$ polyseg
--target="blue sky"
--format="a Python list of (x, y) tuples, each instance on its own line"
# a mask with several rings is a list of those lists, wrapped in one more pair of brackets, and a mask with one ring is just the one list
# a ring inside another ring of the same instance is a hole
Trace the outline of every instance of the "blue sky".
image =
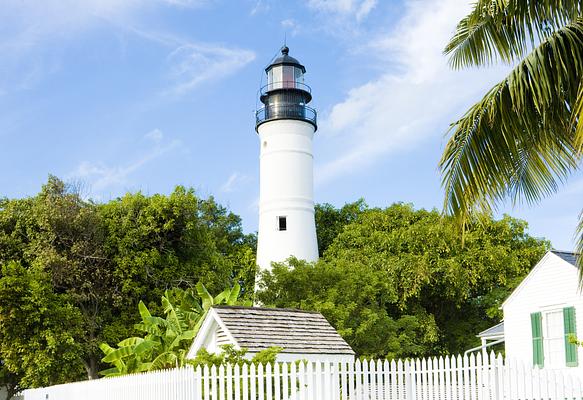
[[(509, 67), (456, 71), (449, 70), (441, 51), (460, 18), (469, 10), (468, 0), (402, 0), (83, 0), (3, 0), (0, 17), (0, 196), (19, 197), (37, 193), (49, 172), (67, 180), (83, 182), (86, 195), (103, 202), (129, 191), (168, 193), (178, 184), (194, 187), (201, 196), (212, 195), (243, 217), (246, 232), (257, 229), (258, 176), (258, 142), (254, 129), (254, 111), (264, 68), (286, 39), (292, 55), (307, 67), (306, 81), (313, 89), (315, 107), (319, 110), (319, 128), (315, 141), (315, 201), (340, 205), (363, 197), (372, 206), (386, 206), (396, 201), (413, 203), (416, 207), (441, 208), (443, 197), (437, 164), (445, 142), (447, 126), (507, 72)], [(583, 198), (583, 174), (577, 172), (555, 195), (536, 206), (509, 205), (502, 211), (528, 220), (531, 234), (550, 238), (556, 248), (573, 249), (573, 234)]]

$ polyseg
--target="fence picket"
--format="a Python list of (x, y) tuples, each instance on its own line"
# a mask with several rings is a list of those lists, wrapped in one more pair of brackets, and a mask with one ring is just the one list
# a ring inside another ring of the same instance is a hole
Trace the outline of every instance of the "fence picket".
[(450, 360), (451, 360), (449, 356), (446, 356), (444, 360), (445, 382), (445, 397), (443, 397), (447, 400), (452, 400), (452, 394), (451, 373), (451, 367)]
[(404, 366), (402, 360), (398, 360), (397, 365), (397, 377), (398, 399), (404, 400), (406, 399), (404, 389), (405, 384), (404, 379)]
[(383, 364), (381, 360), (377, 358), (376, 365), (376, 382), (377, 394), (375, 398), (377, 400), (383, 400), (384, 396), (383, 374)]
[(444, 400), (445, 398), (445, 375), (444, 370), (445, 370), (443, 357), (441, 355), (438, 360), (438, 366), (439, 388), (439, 399)]
[(483, 363), (482, 352), (478, 352), (476, 355), (476, 398), (479, 400), (484, 400), (483, 385)]
[[(250, 374), (249, 369), (247, 365), (243, 365), (241, 373), (242, 375), (242, 400), (249, 400), (249, 376)], [(252, 399), (254, 399), (253, 396)]]
[(273, 385), (272, 372), (272, 368), (271, 363), (266, 363), (265, 368), (265, 375), (266, 399), (268, 400), (272, 400), (273, 394)]
[(290, 399), (295, 400), (297, 400), (297, 380), (296, 365), (295, 363), (291, 363), (290, 374), (290, 380), (289, 378), (290, 384)]
[(437, 363), (437, 358), (434, 357), (430, 359), (431, 363), (431, 369), (434, 373), (429, 373), (429, 397), (432, 399), (439, 399), (439, 374), (435, 373), (438, 368)]
[(357, 400), (363, 400), (362, 389), (361, 379), (362, 375), (362, 364), (360, 360), (357, 360), (355, 364), (354, 372), (353, 377), (354, 386), (355, 390), (355, 394), (354, 398)]
[(275, 363), (273, 365), (274, 371), (273, 369), (274, 385), (274, 400), (281, 400), (281, 389), (280, 384), (281, 384), (280, 380), (281, 374), (281, 363)]
[(340, 375), (340, 384), (341, 386), (339, 400), (347, 400), (348, 398), (348, 375), (347, 377), (348, 372), (347, 368), (348, 364), (346, 362), (342, 362), (338, 364), (338, 372)]
[[(298, 373), (299, 389), (298, 387), (299, 395), (299, 400), (307, 400), (307, 390), (306, 386), (307, 384), (305, 362), (300, 362), (298, 369)], [(284, 400), (288, 399), (284, 397)]]
[(390, 400), (391, 398), (391, 365), (386, 359), (383, 364), (384, 384), (383, 389), (384, 397), (383, 395), (383, 400)]
[(257, 399), (259, 400), (263, 400), (265, 399), (265, 395), (264, 388), (265, 388), (264, 381), (264, 369), (263, 364), (259, 363), (256, 370), (257, 374)]
[(316, 400), (316, 386), (315, 363), (311, 362), (309, 362), (307, 366), (307, 375), (306, 373), (308, 384), (308, 400)]
[(256, 400), (257, 398), (257, 372), (256, 368), (254, 364), (252, 364), (250, 368), (249, 376), (250, 394), (250, 399), (248, 400)]

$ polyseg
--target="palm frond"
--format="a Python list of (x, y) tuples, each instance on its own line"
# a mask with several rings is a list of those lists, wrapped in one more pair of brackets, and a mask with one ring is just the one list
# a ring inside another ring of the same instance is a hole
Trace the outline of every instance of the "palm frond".
[(551, 35), (580, 16), (583, 5), (583, 0), (478, 0), (470, 14), (460, 21), (452, 38), (445, 48), (444, 53), (450, 56), (450, 64), (455, 68), (470, 66), (488, 65), (499, 60), (510, 63), (520, 59), (525, 56), (529, 48), (535, 47), (536, 43), (545, 40)]
[(574, 109), (571, 122), (573, 126), (575, 126), (576, 131), (575, 136), (575, 148), (577, 152), (580, 156), (583, 155), (583, 79), (581, 79), (576, 103)]
[(458, 121), (451, 126), (452, 136), (448, 142), (440, 163), (443, 174), (443, 185), (446, 191), (445, 208), (450, 213), (464, 218), (474, 211), (490, 211), (509, 196), (515, 201), (534, 202), (557, 190), (558, 186), (576, 168), (581, 156), (575, 149), (576, 128), (570, 123), (573, 109), (577, 101), (580, 79), (583, 74), (583, 20), (577, 19), (572, 23), (554, 32), (513, 69), (509, 76), (493, 88)]
[(580, 278), (580, 282), (583, 287), (583, 209), (579, 216), (579, 223), (575, 234), (576, 240), (576, 252), (578, 253), (577, 260), (579, 268)]

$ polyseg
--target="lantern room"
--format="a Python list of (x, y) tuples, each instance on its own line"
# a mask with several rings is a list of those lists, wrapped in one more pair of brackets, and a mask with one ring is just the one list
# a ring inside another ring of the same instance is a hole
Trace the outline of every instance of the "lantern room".
[(283, 119), (292, 119), (305, 121), (311, 124), (316, 128), (316, 111), (307, 105), (312, 99), (311, 90), (309, 86), (304, 83), (304, 76), (306, 69), (298, 60), (293, 57), (289, 56), (289, 48), (285, 45), (281, 50), (281, 55), (274, 60), (265, 70), (267, 77), (267, 84), (261, 88), (260, 95), (260, 99), (264, 106), (257, 110), (256, 115), (256, 128), (263, 123), (274, 120)]
[(304, 83), (304, 75), (306, 71), (304, 66), (300, 64), (297, 60), (289, 55), (289, 48), (285, 46), (282, 50), (282, 55), (266, 68), (267, 78), (267, 90), (282, 89), (299, 88), (301, 89)]

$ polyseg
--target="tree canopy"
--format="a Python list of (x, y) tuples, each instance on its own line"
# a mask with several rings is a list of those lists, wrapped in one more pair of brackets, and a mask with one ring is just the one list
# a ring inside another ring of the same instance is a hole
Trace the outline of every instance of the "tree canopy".
[(11, 374), (17, 376), (23, 387), (47, 385), (75, 380), (83, 377), (96, 378), (103, 352), (98, 348), (101, 342), (115, 343), (135, 333), (134, 325), (139, 319), (135, 311), (140, 300), (155, 312), (161, 312), (159, 300), (166, 290), (174, 287), (187, 288), (201, 280), (211, 291), (218, 292), (237, 283), (243, 284), (242, 297), (251, 298), (255, 267), (253, 238), (242, 233), (240, 218), (215, 202), (213, 198), (201, 199), (193, 191), (179, 186), (169, 196), (135, 193), (101, 204), (83, 199), (76, 189), (51, 176), (38, 195), (26, 199), (0, 199), (0, 359)]
[(265, 273), (259, 298), (264, 304), (282, 307), (294, 307), (321, 311), (359, 355), (375, 357), (403, 357), (462, 352), (478, 343), (475, 334), (501, 319), (500, 303), (520, 281), (548, 248), (549, 243), (528, 236), (525, 222), (507, 216), (498, 221), (485, 217), (481, 223), (469, 226), (463, 246), (454, 219), (441, 216), (437, 211), (415, 210), (410, 204), (396, 204), (385, 209), (369, 209), (361, 211), (353, 222), (346, 224), (324, 253), (324, 257), (315, 265), (292, 259), (287, 263), (275, 265), (271, 273)]

